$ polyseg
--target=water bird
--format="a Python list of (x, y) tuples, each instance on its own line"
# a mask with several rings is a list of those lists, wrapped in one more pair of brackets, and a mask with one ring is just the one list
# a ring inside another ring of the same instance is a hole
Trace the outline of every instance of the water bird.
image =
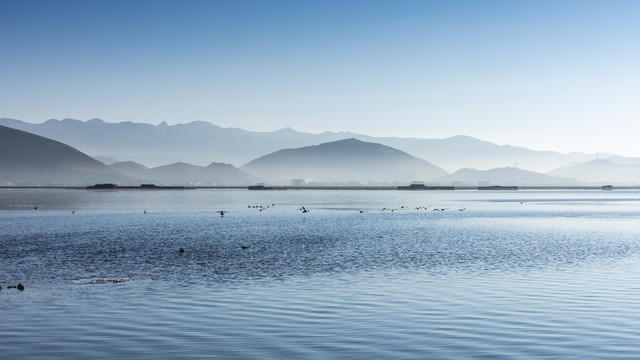
[(302, 205), (300, 209), (297, 209), (302, 211), (302, 213), (306, 213), (310, 211), (311, 210), (308, 210), (303, 206)]
[(217, 213), (219, 213), (222, 218), (225, 214), (225, 211), (217, 211)]
[(25, 290), (25, 288), (23, 284), (19, 283), (16, 288), (21, 291)]
[(75, 214), (76, 212), (75, 208), (72, 212), (72, 214)]
[(147, 214), (147, 210), (145, 208), (144, 213), (145, 214)]
[(459, 208), (458, 211), (462, 211), (466, 210), (466, 208)]
[(181, 247), (180, 246), (179, 252), (181, 253), (185, 253), (185, 249)]
[(39, 209), (39, 205), (37, 203), (34, 207), (34, 210), (38, 210)]
[(241, 248), (244, 249), (249, 249), (249, 246), (245, 245), (242, 245)]

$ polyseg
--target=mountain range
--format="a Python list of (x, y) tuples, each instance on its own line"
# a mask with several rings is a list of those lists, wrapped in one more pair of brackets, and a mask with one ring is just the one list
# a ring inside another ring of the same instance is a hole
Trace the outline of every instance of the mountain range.
[[(254, 132), (236, 128), (223, 128), (207, 122), (198, 121), (185, 124), (168, 125), (164, 122), (158, 125), (128, 122), (108, 123), (98, 119), (83, 121), (70, 119), (58, 120), (52, 119), (40, 124), (29, 123), (14, 119), (2, 118), (0, 124), (46, 137), (69, 145), (95, 157), (109, 161), (133, 161), (150, 166), (156, 166), (183, 161), (204, 166), (213, 162), (224, 162), (239, 167), (259, 157), (279, 150), (305, 147), (350, 138), (386, 145), (425, 160), (450, 172), (465, 168), (473, 168), (481, 170), (510, 166), (545, 173), (572, 162), (584, 162), (596, 158), (595, 154), (574, 153), (566, 154), (550, 151), (537, 151), (510, 145), (499, 145), (466, 136), (456, 136), (444, 139), (428, 139), (385, 137), (373, 137), (362, 134), (339, 132), (326, 132), (319, 134), (304, 133), (287, 128), (272, 132)], [(634, 163), (640, 163), (640, 159), (624, 159)], [(612, 154), (600, 154), (604, 159)]]
[(131, 162), (116, 163), (108, 166), (68, 145), (37, 135), (3, 126), (0, 126), (0, 185), (26, 186), (37, 185), (63, 186), (72, 185), (84, 186), (99, 183), (116, 183), (124, 185), (138, 185), (142, 183), (156, 183), (162, 185), (245, 185), (254, 184), (258, 179), (228, 164), (213, 163), (205, 167), (183, 163), (176, 163), (153, 168)]
[[(404, 184), (414, 181), (438, 184), (471, 185), (588, 185), (603, 184), (636, 185), (640, 176), (640, 159), (600, 154), (609, 158), (594, 158), (581, 153), (563, 154), (552, 152), (540, 152), (512, 146), (500, 146), (465, 136), (458, 136), (441, 140), (385, 138), (388, 142), (398, 142), (406, 148), (431, 149), (427, 156), (422, 157), (379, 142), (364, 141), (372, 137), (344, 137), (346, 133), (305, 134), (286, 129), (270, 133), (256, 133), (238, 129), (223, 129), (208, 123), (192, 123), (174, 126), (127, 123), (109, 124), (96, 119), (86, 122), (74, 120), (51, 120), (41, 124), (32, 124), (10, 119), (0, 119), (1, 123), (48, 132), (91, 148), (102, 148), (103, 159), (112, 165), (108, 166), (67, 144), (23, 131), (0, 125), (0, 184), (76, 185), (104, 182), (116, 182), (124, 184), (155, 183), (165, 185), (246, 185), (261, 182), (288, 184), (293, 178), (307, 183), (328, 184)], [(457, 169), (450, 174), (431, 159), (451, 158), (449, 164), (466, 163), (476, 159), (483, 159), (483, 154), (495, 154), (494, 158), (483, 160), (485, 164), (509, 157), (563, 163), (545, 174), (513, 166), (501, 166), (480, 170), (476, 166)], [(256, 151), (253, 143), (269, 148), (282, 143), (309, 143), (324, 137), (342, 136), (340, 139), (291, 147), (285, 147), (258, 155), (239, 168), (213, 159), (229, 157), (238, 159)], [(151, 168), (134, 161), (138, 156), (146, 159), (149, 155), (153, 160)], [(206, 165), (193, 165), (193, 159), (207, 158)], [(88, 139), (96, 139), (98, 145), (92, 147)], [(234, 150), (247, 150), (239, 156)], [(220, 144), (230, 144), (231, 149), (226, 149)], [(97, 136), (102, 128), (104, 137)], [(211, 146), (220, 151), (211, 152)], [(120, 163), (114, 159), (126, 159)]]
[(152, 168), (133, 162), (128, 161), (116, 163), (109, 165), (110, 169), (125, 175), (134, 180), (134, 184), (145, 183), (149, 183), (165, 185), (213, 186), (229, 186), (252, 185), (259, 181), (257, 177), (250, 175), (243, 171), (229, 164), (219, 163), (212, 163), (206, 167), (179, 162)]

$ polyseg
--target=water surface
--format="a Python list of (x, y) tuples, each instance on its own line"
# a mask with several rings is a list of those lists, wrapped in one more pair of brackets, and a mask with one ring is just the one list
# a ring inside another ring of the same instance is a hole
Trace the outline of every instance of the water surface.
[[(32, 190), (0, 190), (0, 285), (5, 287), (0, 293), (0, 355), (15, 359), (132, 358), (231, 358), (250, 359), (279, 358), (635, 358), (640, 351), (640, 284), (640, 192), (630, 191), (410, 191), (247, 191), (243, 190), (121, 191)], [(19, 283), (26, 285), (25, 291), (5, 288)]]

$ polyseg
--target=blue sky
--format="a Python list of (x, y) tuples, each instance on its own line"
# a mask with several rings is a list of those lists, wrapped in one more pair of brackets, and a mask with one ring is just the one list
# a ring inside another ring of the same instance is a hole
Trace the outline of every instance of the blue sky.
[(50, 118), (102, 119), (108, 122), (126, 121), (173, 124), (201, 120), (224, 126), (265, 132), (287, 127), (309, 132), (350, 131), (376, 136), (439, 138), (462, 134), (501, 144), (510, 144), (545, 150), (617, 153), (640, 157), (640, 1), (516, 1), (374, 1), (370, 0), (352, 1), (131, 1), (109, 0), (58, 1), (0, 0), (0, 116), (40, 123)]

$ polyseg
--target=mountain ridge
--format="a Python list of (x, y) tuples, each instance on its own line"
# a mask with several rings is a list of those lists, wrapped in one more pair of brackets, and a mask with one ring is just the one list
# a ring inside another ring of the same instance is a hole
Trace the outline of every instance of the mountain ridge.
[(66, 144), (27, 132), (0, 125), (0, 183), (12, 185), (19, 184), (78, 185), (88, 185), (96, 182), (119, 181), (124, 181), (128, 178), (113, 171), (109, 167), (76, 149)]
[(292, 179), (298, 179), (322, 183), (358, 183), (362, 184), (373, 183), (377, 184), (386, 183), (404, 183), (417, 179), (425, 181), (430, 181), (438, 177), (448, 175), (446, 171), (430, 163), (399, 150), (382, 144), (367, 142), (352, 138), (309, 146), (290, 149), (283, 149), (260, 157), (242, 166), (241, 169), (260, 177), (268, 182), (285, 183)]
[(366, 141), (380, 143), (403, 151), (430, 162), (450, 172), (463, 168), (488, 169), (513, 165), (530, 170), (545, 173), (573, 161), (583, 162), (596, 156), (577, 152), (567, 154), (551, 151), (539, 151), (511, 145), (499, 145), (465, 135), (458, 135), (442, 139), (376, 137), (348, 132), (334, 132), (328, 131), (318, 134), (299, 132), (289, 127), (270, 132), (254, 132), (238, 128), (224, 128), (206, 121), (196, 121), (184, 124), (167, 125), (166, 123), (157, 125), (130, 122), (108, 123), (96, 118), (88, 121), (69, 119), (58, 120), (52, 119), (40, 124), (27, 123), (21, 120), (2, 118), (0, 123), (62, 142), (95, 156), (103, 156), (121, 160), (129, 160), (153, 166), (186, 160), (204, 167), (212, 161), (228, 163), (238, 167), (260, 156), (283, 149), (303, 147), (353, 137)]

